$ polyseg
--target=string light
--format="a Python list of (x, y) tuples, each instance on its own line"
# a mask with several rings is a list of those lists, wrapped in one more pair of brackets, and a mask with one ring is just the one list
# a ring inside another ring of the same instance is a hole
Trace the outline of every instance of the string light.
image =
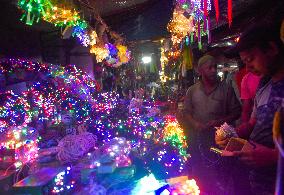
[(184, 182), (179, 183), (174, 185), (174, 190), (171, 191), (172, 194), (175, 195), (183, 194), (198, 195), (200, 194), (200, 191), (198, 186), (195, 180), (193, 179), (189, 180), (187, 180)]
[(73, 27), (73, 31), (72, 35), (73, 37), (77, 37), (82, 45), (86, 47), (90, 45), (90, 38), (86, 31), (86, 30), (88, 26), (88, 24), (83, 20), (79, 20), (78, 22), (77, 20), (76, 26)]
[(90, 54), (91, 53), (95, 54), (97, 62), (101, 62), (109, 56), (109, 50), (105, 47), (101, 45), (93, 45), (90, 50)]
[[(0, 116), (1, 126), (4, 132), (10, 124), (9, 121), (18, 122), (16, 126), (29, 124), (31, 118), (37, 118), (41, 120), (47, 120), (59, 123), (61, 119), (57, 116), (63, 111), (72, 112), (76, 120), (76, 124), (86, 123), (89, 127), (89, 131), (97, 136), (99, 144), (105, 143), (116, 137), (125, 137), (130, 141), (131, 149), (136, 146), (141, 148), (139, 154), (147, 166), (151, 167), (152, 171), (159, 175), (159, 169), (155, 166), (161, 166), (166, 175), (170, 176), (176, 174), (181, 174), (184, 170), (185, 163), (187, 159), (183, 151), (184, 147), (182, 131), (178, 125), (174, 117), (153, 116), (149, 117), (141, 107), (139, 112), (132, 112), (128, 114), (128, 105), (119, 101), (119, 96), (114, 93), (104, 93), (96, 94), (96, 82), (92, 80), (85, 74), (74, 66), (68, 66), (64, 67), (11, 59), (9, 60), (0, 62), (0, 66), (4, 73), (12, 72), (19, 68), (33, 72), (41, 72), (42, 78), (31, 86), (27, 91), (20, 95), (20, 101), (14, 101), (18, 99), (18, 96), (14, 98), (8, 98), (11, 103), (4, 103), (5, 107), (0, 107)], [(12, 112), (13, 108), (21, 109), (23, 114), (21, 121), (15, 120), (7, 120), (7, 116), (14, 117), (20, 112)], [(121, 165), (129, 160), (126, 154), (116, 159)], [(142, 101), (143, 106), (151, 107), (155, 108), (155, 102)], [(174, 133), (169, 133), (171, 128)], [(19, 106), (14, 107), (18, 102)]]
[(52, 5), (50, 1), (48, 0), (19, 0), (18, 3), (19, 8), (21, 8), (24, 12), (21, 18), (21, 21), (26, 20), (26, 24), (28, 25), (32, 25), (34, 22), (34, 21), (38, 22), (40, 19), (41, 18), (45, 16), (48, 11), (52, 10)]
[(96, 31), (93, 30), (90, 34), (90, 46), (92, 46), (96, 44), (97, 43), (97, 39), (98, 37)]
[(74, 11), (67, 9), (54, 6), (52, 9), (47, 11), (43, 18), (46, 21), (52, 23), (56, 26), (76, 26), (78, 23), (80, 19), (80, 18), (79, 14), (75, 11)]
[(165, 117), (165, 122), (166, 126), (164, 127), (163, 138), (165, 141), (169, 142), (174, 146), (178, 148), (179, 148), (180, 154), (183, 156), (187, 156), (186, 151), (187, 148), (186, 137), (183, 130), (180, 126), (176, 118), (173, 116), (168, 115), (168, 116)]
[(167, 27), (168, 30), (173, 36), (172, 40), (174, 45), (180, 43), (181, 41), (184, 37), (192, 32), (196, 31), (195, 30), (193, 23), (193, 16), (185, 17), (184, 12), (183, 10), (177, 7), (176, 7), (173, 13), (173, 16), (169, 23)]
[[(159, 73), (161, 82), (166, 82), (165, 71), (165, 66), (166, 66), (168, 62), (168, 58), (166, 57), (165, 50), (162, 46), (161, 48), (161, 55), (160, 59), (161, 65), (161, 71)], [(164, 41), (165, 40), (161, 40), (161, 45), (163, 45)]]
[(2, 138), (1, 145), (0, 144), (1, 149), (14, 151), (14, 152), (11, 157), (15, 160), (14, 165), (17, 168), (28, 162), (30, 162), (35, 159), (38, 155), (38, 151), (37, 142), (39, 141), (37, 132), (34, 129), (26, 127), (10, 127), (9, 130), (4, 133), (1, 134)]
[(67, 167), (66, 170), (63, 171), (56, 175), (56, 176), (53, 183), (53, 188), (51, 192), (54, 194), (68, 193), (69, 192), (73, 189), (76, 183), (74, 180), (73, 181), (70, 174), (71, 170), (71, 167)]

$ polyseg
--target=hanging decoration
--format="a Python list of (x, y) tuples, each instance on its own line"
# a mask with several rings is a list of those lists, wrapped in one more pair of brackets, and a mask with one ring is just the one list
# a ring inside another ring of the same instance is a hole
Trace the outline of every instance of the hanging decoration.
[(98, 36), (96, 32), (96, 31), (93, 30), (90, 34), (90, 46), (93, 46), (97, 44), (97, 40)]
[(101, 62), (109, 56), (109, 51), (105, 46), (101, 45), (93, 45), (92, 47), (91, 45), (90, 53), (91, 53), (95, 54), (97, 62)]
[(72, 180), (70, 172), (71, 172), (71, 167), (67, 167), (66, 170), (62, 171), (56, 175), (52, 184), (52, 189), (50, 193), (55, 194), (68, 194), (68, 191), (70, 194), (70, 192), (74, 187), (76, 183), (76, 181), (74, 180)]
[[(21, 19), (22, 20), (26, 19), (26, 24), (32, 25), (35, 19), (37, 22), (41, 19), (60, 27), (73, 27), (72, 37), (77, 37), (81, 44), (86, 47), (91, 46), (90, 53), (100, 56), (96, 56), (98, 62), (102, 62), (105, 58), (112, 67), (118, 67), (126, 63), (130, 60), (130, 53), (127, 49), (126, 46), (122, 46), (123, 39), (120, 35), (116, 33), (111, 31), (107, 26), (103, 20), (98, 14), (95, 19), (103, 26), (103, 30), (98, 33), (83, 19), (80, 16), (78, 12), (74, 9), (68, 9), (58, 6), (50, 4), (52, 3), (48, 0), (18, 0), (18, 7), (24, 11), (24, 13)], [(105, 47), (105, 43), (109, 45), (108, 41), (103, 39), (103, 34), (109, 34), (117, 45), (119, 45), (119, 52), (115, 59), (112, 55), (107, 59), (106, 59), (112, 51), (106, 51), (109, 49)], [(97, 46), (95, 45), (100, 44)]]
[(168, 31), (172, 34), (172, 41), (174, 45), (177, 44), (181, 43), (182, 39), (188, 34), (189, 34), (194, 31), (193, 18), (193, 17), (189, 15), (189, 16), (186, 17), (184, 14), (184, 10), (178, 7), (176, 7), (173, 13), (173, 17), (170, 21), (167, 27)]
[(83, 46), (88, 47), (90, 44), (90, 39), (89, 35), (88, 35), (86, 30), (88, 26), (88, 25), (85, 20), (81, 20), (79, 21), (78, 21), (76, 26), (73, 27), (73, 31), (72, 35), (73, 37), (77, 37), (80, 42)]
[(219, 9), (219, 0), (214, 0), (215, 14), (216, 18), (216, 22), (218, 23), (220, 14)]
[(228, 19), (229, 27), (231, 27), (232, 23), (232, 0), (228, 0)]
[(202, 36), (208, 35), (208, 42), (210, 42), (210, 26), (209, 13), (211, 10), (211, 0), (177, 0), (175, 9), (173, 13), (173, 17), (168, 26), (168, 30), (172, 35), (172, 40), (174, 47), (178, 48), (177, 44), (182, 44), (184, 39), (186, 42), (186, 37), (189, 36), (191, 37), (191, 44), (194, 40), (194, 35), (197, 37), (199, 50), (202, 48)]
[(120, 45), (116, 45), (116, 47), (118, 51), (117, 55), (118, 55), (119, 62), (123, 63), (121, 64), (128, 63), (130, 59), (130, 52), (126, 46), (124, 45), (118, 44)]
[(171, 195), (172, 194), (179, 194), (198, 195), (200, 194), (200, 190), (195, 180), (194, 179), (190, 179), (190, 181), (187, 176), (180, 176), (182, 177), (171, 178), (166, 180), (170, 186)]
[(19, 8), (23, 10), (24, 12), (21, 18), (21, 21), (25, 20), (25, 23), (28, 25), (33, 25), (34, 21), (38, 22), (40, 19), (46, 15), (46, 13), (50, 12), (52, 9), (52, 5), (50, 1), (48, 0), (19, 0), (18, 3)]
[(8, 153), (11, 155), (8, 159), (7, 155), (6, 157), (1, 156), (1, 162), (4, 163), (12, 163), (13, 168), (18, 168), (23, 165), (35, 159), (38, 155), (38, 148), (37, 144), (38, 140), (38, 134), (36, 130), (32, 128), (28, 127), (19, 127), (11, 126), (6, 132), (2, 133), (1, 134), (0, 145), (1, 155), (4, 153)]
[(165, 67), (168, 62), (168, 58), (166, 56), (165, 52), (165, 48), (163, 47), (164, 43), (164, 40), (161, 40), (161, 56), (160, 60), (161, 64), (161, 71), (159, 73), (161, 82), (164, 82), (162, 83), (166, 82), (165, 69)]
[(80, 16), (79, 15), (75, 10), (73, 11), (69, 9), (66, 9), (54, 6), (50, 11), (49, 9), (43, 17), (44, 20), (55, 25), (56, 26), (75, 26), (77, 25), (79, 20), (80, 20)]

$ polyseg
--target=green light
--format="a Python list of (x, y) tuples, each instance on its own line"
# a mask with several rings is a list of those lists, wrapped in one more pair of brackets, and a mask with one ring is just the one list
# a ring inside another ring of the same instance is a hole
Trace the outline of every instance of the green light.
[(184, 9), (188, 9), (189, 7), (190, 6), (186, 3), (182, 5), (183, 10)]

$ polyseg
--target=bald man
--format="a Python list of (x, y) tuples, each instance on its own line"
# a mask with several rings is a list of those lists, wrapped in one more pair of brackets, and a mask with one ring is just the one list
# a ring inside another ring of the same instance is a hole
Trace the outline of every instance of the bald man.
[(217, 66), (215, 58), (209, 55), (206, 55), (198, 60), (198, 71), (201, 76), (201, 80), (189, 88), (186, 94), (184, 105), (185, 109), (183, 114), (183, 118), (189, 129), (188, 135), (189, 139), (189, 149), (192, 156), (192, 161), (193, 173), (199, 181), (204, 189), (208, 188), (206, 193), (214, 193), (215, 188), (214, 181), (219, 174), (213, 171), (214, 167), (209, 168), (204, 165), (209, 160), (210, 162), (210, 157), (215, 158), (209, 151), (209, 148), (214, 145), (214, 141), (215, 127), (219, 126), (225, 122), (232, 123), (240, 117), (241, 111), (241, 106), (232, 87), (224, 82), (219, 81), (217, 74)]

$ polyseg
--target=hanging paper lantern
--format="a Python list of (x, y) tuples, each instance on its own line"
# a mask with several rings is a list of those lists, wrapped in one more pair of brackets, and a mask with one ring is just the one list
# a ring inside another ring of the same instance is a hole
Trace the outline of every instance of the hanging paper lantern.
[(19, 8), (20, 8), (25, 11), (21, 18), (22, 22), (25, 18), (26, 20), (26, 24), (28, 25), (32, 25), (34, 21), (38, 22), (40, 18), (46, 15), (46, 13), (52, 10), (52, 5), (50, 1), (48, 0), (19, 0), (18, 3)]

